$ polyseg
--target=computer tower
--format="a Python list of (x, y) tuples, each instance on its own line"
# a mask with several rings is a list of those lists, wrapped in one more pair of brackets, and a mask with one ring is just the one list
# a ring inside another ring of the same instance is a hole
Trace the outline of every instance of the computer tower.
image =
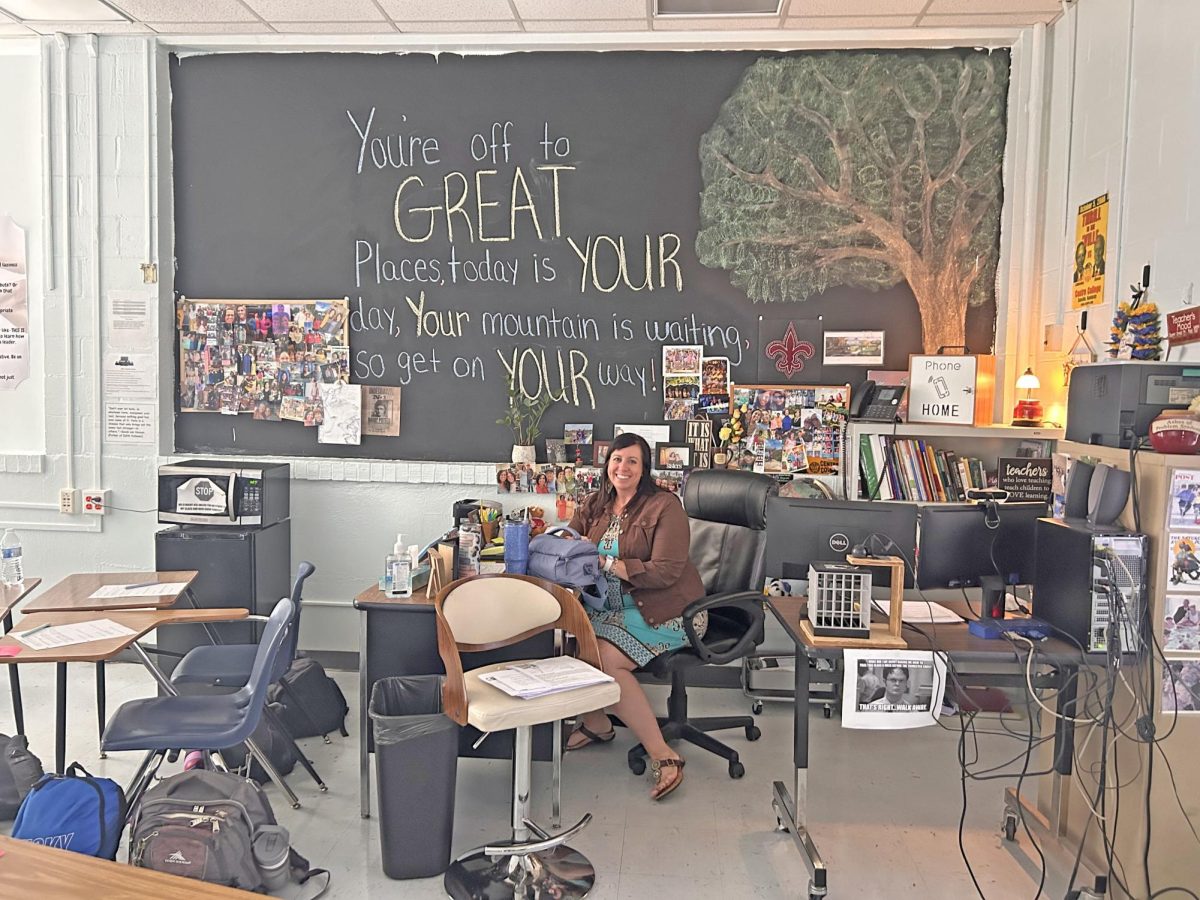
[(1108, 624), (1115, 620), (1120, 625), (1120, 649), (1122, 653), (1136, 653), (1142, 646), (1147, 599), (1146, 571), (1147, 537), (1116, 527), (1089, 527), (1086, 522), (1040, 519), (1036, 524), (1036, 558), (1034, 588), (1034, 614), (1057, 629), (1053, 636), (1078, 641), (1088, 652), (1108, 652)]
[[(176, 526), (157, 532), (155, 538), (155, 558), (157, 571), (196, 570), (200, 573), (191, 586), (198, 605), (203, 608), (243, 607), (253, 615), (269, 615), (277, 601), (291, 593), (290, 519), (266, 527)], [(196, 646), (210, 642), (201, 625), (174, 625), (158, 630), (156, 644), (161, 649), (181, 654)], [(252, 623), (227, 623), (211, 626), (224, 643), (252, 643), (257, 640), (259, 628)], [(159, 655), (158, 664), (168, 675), (179, 661), (175, 656)]]

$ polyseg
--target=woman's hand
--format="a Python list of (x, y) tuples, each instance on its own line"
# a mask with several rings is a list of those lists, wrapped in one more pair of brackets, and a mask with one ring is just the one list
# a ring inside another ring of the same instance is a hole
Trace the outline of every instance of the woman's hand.
[(624, 560), (616, 559), (607, 573), (625, 582), (628, 578), (628, 574)]

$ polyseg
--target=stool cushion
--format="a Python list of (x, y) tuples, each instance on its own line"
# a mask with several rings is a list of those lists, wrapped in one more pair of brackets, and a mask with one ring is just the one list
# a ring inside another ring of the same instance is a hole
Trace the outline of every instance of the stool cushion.
[(555, 721), (606, 707), (620, 700), (620, 687), (614, 682), (608, 682), (527, 699), (512, 697), (495, 687), (480, 680), (480, 675), (505, 668), (518, 662), (537, 662), (538, 660), (500, 662), (465, 672), (464, 679), (468, 708), (468, 723), (484, 732), (494, 732)]

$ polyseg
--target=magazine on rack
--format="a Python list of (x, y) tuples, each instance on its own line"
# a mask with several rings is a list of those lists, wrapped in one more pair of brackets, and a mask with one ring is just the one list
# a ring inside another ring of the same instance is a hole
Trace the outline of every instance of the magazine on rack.
[(566, 655), (542, 660), (519, 662), (480, 676), (480, 680), (501, 690), (509, 695), (523, 699), (530, 699), (550, 694), (613, 681), (612, 677), (581, 660)]

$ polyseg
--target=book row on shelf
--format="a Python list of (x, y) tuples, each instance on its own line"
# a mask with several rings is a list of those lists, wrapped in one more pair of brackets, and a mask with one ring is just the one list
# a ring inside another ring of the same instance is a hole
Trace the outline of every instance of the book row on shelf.
[(986, 468), (982, 460), (976, 457), (958, 455), (953, 451), (936, 448), (920, 438), (901, 438), (878, 434), (861, 434), (859, 446), (859, 464), (863, 499), (898, 500), (928, 502), (964, 501), (968, 490), (994, 486), (996, 476)]

